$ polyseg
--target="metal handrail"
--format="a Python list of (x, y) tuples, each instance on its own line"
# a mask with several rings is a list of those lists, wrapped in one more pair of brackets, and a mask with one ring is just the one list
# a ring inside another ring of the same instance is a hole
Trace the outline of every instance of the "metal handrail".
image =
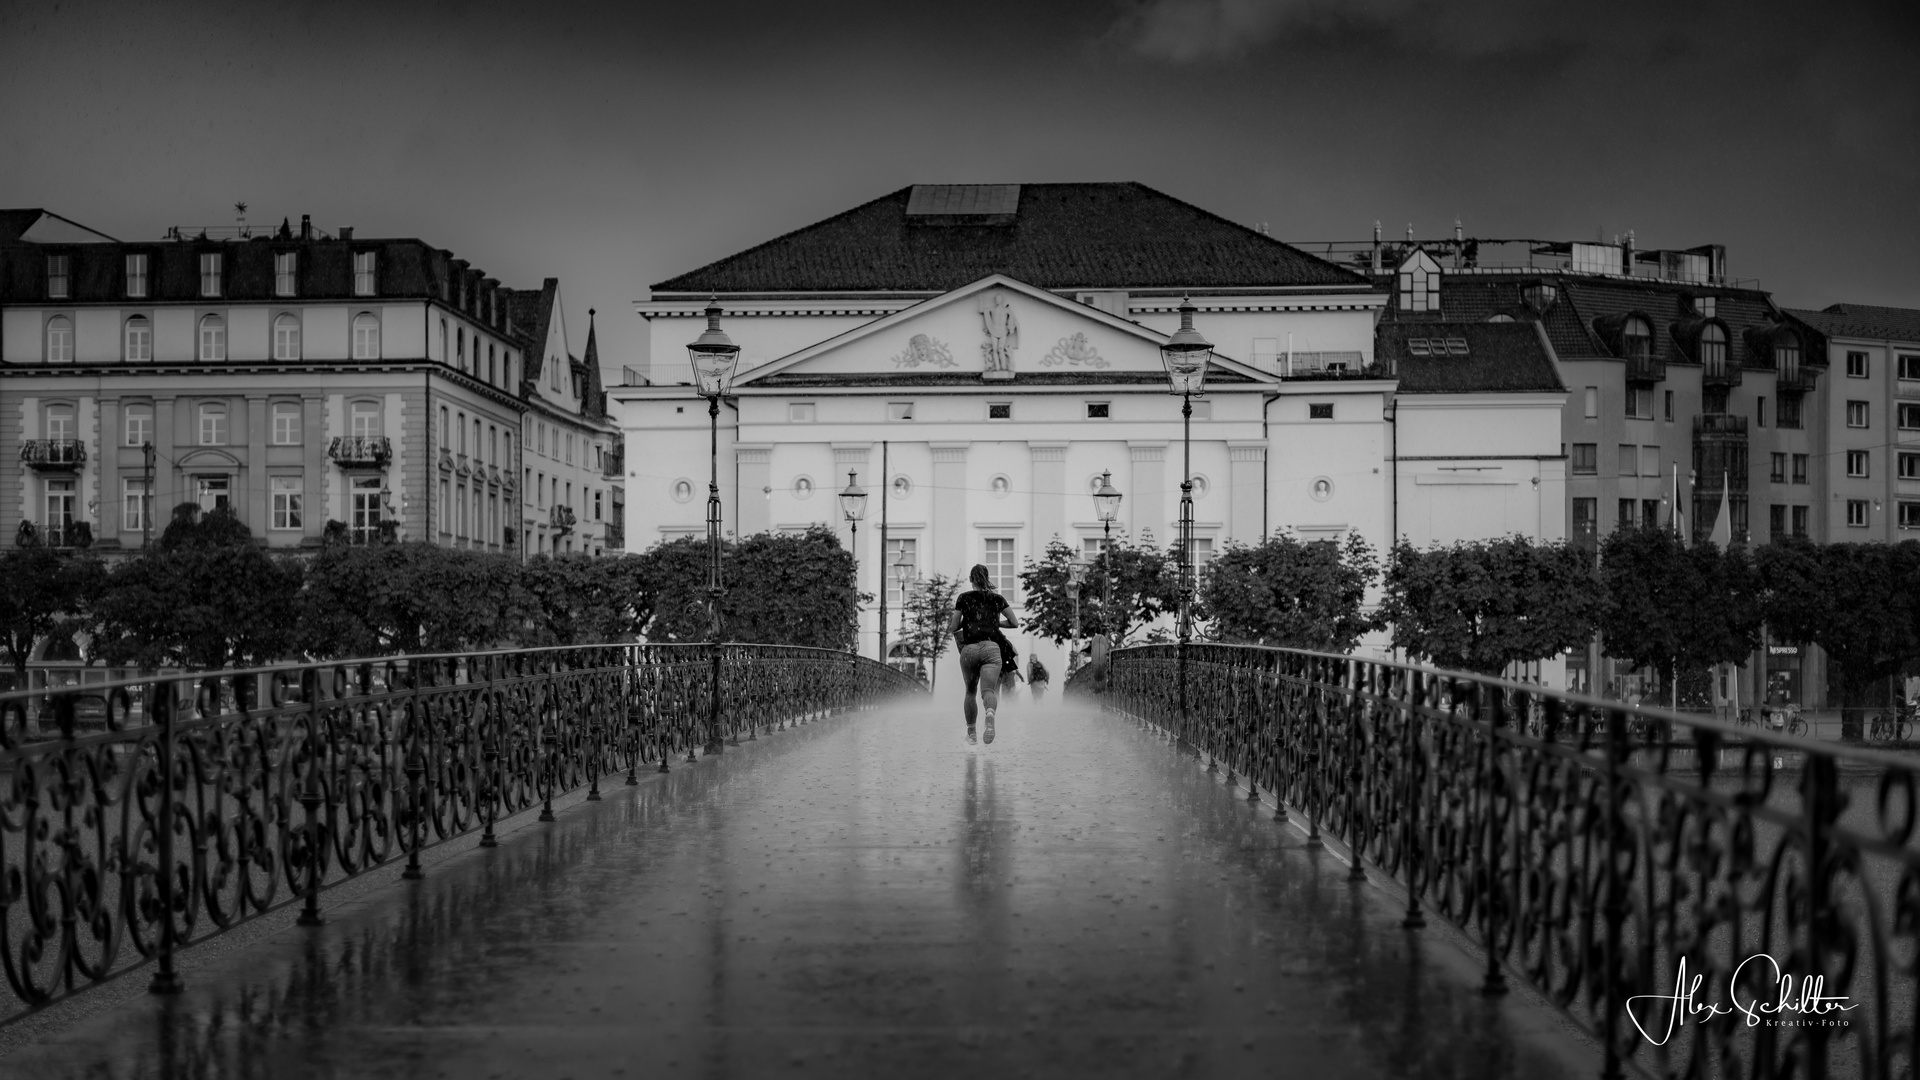
[[(1550, 691), (1540, 686), (1383, 660), (1265, 647), (1198, 643), (1187, 646), (1188, 709), (1179, 710), (1178, 645), (1116, 649), (1103, 667), (1078, 671), (1067, 688), (1098, 692), (1104, 708), (1160, 727), (1247, 785), (1249, 799), (1264, 789), (1307, 830), (1309, 847), (1332, 843), (1347, 850), (1356, 880), (1375, 870), (1405, 889), (1408, 927), (1435, 910), (1484, 950), (1483, 989), (1498, 994), (1518, 975), (1603, 1045), (1603, 1077), (1633, 1065), (1658, 1076), (1911, 1075), (1917, 991), (1914, 940), (1920, 920), (1920, 759), (1779, 734), (1704, 717)], [(1797, 1024), (1751, 1026), (1738, 1001), (1774, 1001), (1780, 988), (1762, 954), (1793, 980), (1794, 994), (1817, 985), (1829, 1011), (1759, 1016)], [(1694, 1012), (1669, 1026), (1682, 962), (1689, 982), (1701, 976)]]
[[(555, 798), (582, 787), (597, 801), (602, 778), (668, 770), (670, 759), (844, 710), (869, 708), (886, 695), (922, 691), (917, 682), (874, 660), (826, 649), (744, 644), (719, 645), (723, 677), (711, 678), (713, 646), (704, 643), (600, 645), (403, 656), (164, 675), (0, 695), (0, 963), (14, 1006), (0, 1009), (1, 1024), (151, 960), (155, 992), (178, 991), (177, 951), (273, 910), (300, 902), (302, 924), (320, 923), (319, 894), (327, 887), (375, 868), (405, 861), (404, 877), (420, 877), (424, 849), (476, 831), (492, 847), (500, 819), (538, 806), (550, 821)], [(718, 731), (705, 730), (712, 693), (719, 693)]]

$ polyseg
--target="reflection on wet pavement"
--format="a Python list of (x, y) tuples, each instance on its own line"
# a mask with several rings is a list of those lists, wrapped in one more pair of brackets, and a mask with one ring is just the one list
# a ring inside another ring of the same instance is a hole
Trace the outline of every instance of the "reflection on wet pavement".
[(1068, 706), (1007, 711), (993, 746), (965, 746), (956, 702), (910, 708), (807, 725), (627, 789), (432, 868), (423, 883), (400, 883), (335, 910), (319, 930), (290, 930), (198, 974), (180, 998), (143, 998), (0, 1060), (6, 1077), (425, 1077), (1088, 1076), (1542, 1077), (1596, 1074), (1598, 1057), (1520, 995), (1491, 1003), (1477, 994), (1475, 964), (1435, 931), (1409, 935), (1387, 894), (1346, 882), (1346, 869), (1143, 728)]

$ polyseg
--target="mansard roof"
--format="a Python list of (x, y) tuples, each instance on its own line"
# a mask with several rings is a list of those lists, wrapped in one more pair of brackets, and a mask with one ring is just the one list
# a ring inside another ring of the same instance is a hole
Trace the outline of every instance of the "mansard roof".
[(1368, 287), (1367, 278), (1137, 182), (979, 185), (995, 189), (980, 211), (929, 213), (929, 203), (960, 205), (959, 199), (929, 200), (929, 189), (969, 186), (914, 185), (653, 286), (654, 294), (801, 292), (945, 292), (997, 273), (1047, 289), (1154, 289)]
[(1845, 303), (1836, 303), (1818, 311), (1789, 309), (1790, 314), (1817, 330), (1831, 337), (1867, 338), (1907, 342), (1920, 342), (1920, 309), (1891, 307)]
[(1376, 361), (1398, 378), (1398, 393), (1540, 393), (1564, 391), (1544, 334), (1534, 322), (1422, 321), (1380, 323), (1376, 335)]

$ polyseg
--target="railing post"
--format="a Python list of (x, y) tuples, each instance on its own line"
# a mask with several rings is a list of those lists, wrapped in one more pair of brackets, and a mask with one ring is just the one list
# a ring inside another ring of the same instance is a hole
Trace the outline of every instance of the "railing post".
[(156, 679), (151, 695), (160, 729), (157, 749), (161, 774), (159, 817), (157, 832), (159, 865), (156, 885), (162, 922), (156, 945), (156, 969), (149, 986), (150, 993), (177, 994), (184, 988), (174, 966), (174, 956), (178, 946), (175, 919), (176, 896), (175, 892), (173, 842), (176, 801), (174, 777), (176, 754), (176, 688), (172, 682)]
[(304, 906), (297, 920), (299, 926), (320, 926), (324, 921), (319, 912), (318, 897), (324, 870), (325, 838), (319, 815), (323, 799), (321, 765), (325, 751), (325, 740), (322, 736), (321, 680), (316, 668), (305, 672), (308, 695), (309, 732), (308, 737), (308, 769), (300, 800), (305, 809), (308, 850), (308, 862)]
[(1482, 794), (1484, 804), (1482, 840), (1486, 891), (1482, 898), (1486, 963), (1482, 989), (1483, 994), (1494, 996), (1505, 994), (1508, 989), (1499, 958), (1499, 917), (1495, 897), (1500, 892), (1501, 852), (1498, 806), (1500, 781), (1500, 729), (1504, 726), (1506, 707), (1504, 693), (1477, 680), (1473, 685), (1474, 702), (1488, 713), (1488, 729), (1484, 750), (1485, 778)]
[(420, 856), (424, 838), (423, 814), (424, 800), (423, 786), (426, 770), (426, 753), (423, 710), (416, 690), (409, 701), (407, 711), (409, 743), (405, 768), (411, 794), (410, 828), (411, 838), (408, 863), (402, 874), (404, 880), (420, 880), (424, 876)]
[(1407, 910), (1401, 926), (1407, 929), (1420, 929), (1426, 925), (1420, 903), (1420, 883), (1419, 862), (1421, 855), (1419, 824), (1423, 786), (1416, 772), (1422, 761), (1418, 746), (1421, 692), (1425, 678), (1419, 672), (1401, 672), (1404, 695), (1401, 699), (1403, 795), (1402, 806), (1402, 864), (1405, 869), (1405, 883), (1407, 890)]
[[(498, 842), (494, 827), (498, 814), (499, 780), (497, 773), (501, 756), (500, 742), (503, 737), (500, 727), (498, 702), (493, 697), (491, 680), (481, 692), (482, 710), (482, 783), (481, 802), (483, 833), (477, 845), (484, 848), (498, 847)], [(453, 679), (453, 672), (449, 669), (448, 678)]]
[(1620, 862), (1629, 843), (1621, 797), (1620, 769), (1627, 759), (1626, 715), (1620, 708), (1609, 708), (1605, 714), (1605, 806), (1603, 890), (1602, 970), (1600, 1020), (1603, 1055), (1602, 1080), (1622, 1080), (1623, 1068), (1619, 1053), (1619, 1017), (1625, 1007), (1623, 991), (1621, 941), (1626, 912), (1625, 884), (1619, 874)]
[(1350, 883), (1364, 883), (1366, 879), (1363, 857), (1368, 802), (1362, 790), (1368, 779), (1363, 760), (1368, 751), (1364, 721), (1368, 713), (1367, 699), (1378, 689), (1371, 681), (1378, 668), (1361, 661), (1349, 659), (1343, 662), (1351, 675), (1342, 681), (1350, 688), (1346, 697), (1349, 758), (1347, 771), (1352, 795), (1346, 819), (1348, 824), (1350, 863), (1348, 878)]

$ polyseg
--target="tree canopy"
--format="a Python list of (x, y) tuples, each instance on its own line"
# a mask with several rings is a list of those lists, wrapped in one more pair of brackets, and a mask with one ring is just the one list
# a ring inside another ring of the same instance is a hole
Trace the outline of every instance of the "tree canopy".
[(1211, 635), (1221, 640), (1329, 651), (1348, 651), (1377, 624), (1374, 616), (1363, 609), (1366, 593), (1381, 573), (1371, 547), (1356, 533), (1342, 541), (1304, 541), (1279, 533), (1253, 546), (1233, 544), (1209, 563), (1200, 595), (1200, 617), (1208, 621)]
[(1520, 535), (1418, 551), (1403, 541), (1394, 548), (1385, 576), (1381, 618), (1391, 625), (1395, 645), (1440, 667), (1497, 676), (1510, 665), (1546, 658), (1588, 643), (1601, 607), (1589, 556), (1566, 543), (1535, 543)]

